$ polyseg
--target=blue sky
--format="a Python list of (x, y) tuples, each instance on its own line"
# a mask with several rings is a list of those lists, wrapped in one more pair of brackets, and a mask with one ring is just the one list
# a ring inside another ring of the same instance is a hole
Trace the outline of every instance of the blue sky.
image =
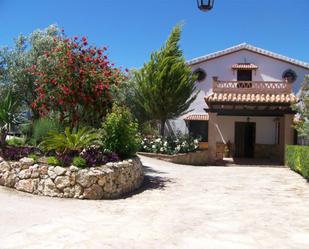
[(98, 45), (108, 45), (111, 60), (120, 66), (129, 67), (138, 67), (148, 60), (151, 51), (160, 48), (168, 36), (173, 26), (180, 22), (185, 22), (181, 44), (185, 57), (189, 59), (245, 42), (297, 59), (309, 62), (309, 0), (215, 0), (215, 5), (213, 10), (207, 13), (203, 13), (197, 9), (196, 0), (99, 0), (0, 0), (0, 46), (12, 44), (13, 38), (21, 33), (26, 34), (38, 28), (43, 28), (51, 24), (57, 24), (64, 29), (69, 36), (78, 35), (87, 35), (89, 42)]

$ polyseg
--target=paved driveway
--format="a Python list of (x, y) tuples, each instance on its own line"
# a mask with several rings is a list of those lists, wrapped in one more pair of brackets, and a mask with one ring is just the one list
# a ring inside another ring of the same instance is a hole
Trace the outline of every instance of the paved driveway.
[(309, 249), (309, 184), (297, 174), (284, 167), (197, 167), (176, 165), (143, 157), (147, 176), (145, 185), (140, 192), (121, 200), (105, 201), (92, 201), (65, 199), (56, 199), (34, 196), (1, 187), (0, 192), (0, 248), (36, 248), (40, 249), (51, 248), (144, 248), (188, 248), (217, 249), (233, 248), (237, 249), (264, 248), (289, 249), (294, 248)]

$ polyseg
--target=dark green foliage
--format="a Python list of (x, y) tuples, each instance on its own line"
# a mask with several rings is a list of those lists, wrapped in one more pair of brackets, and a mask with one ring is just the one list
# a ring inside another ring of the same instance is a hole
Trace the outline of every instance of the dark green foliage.
[(109, 151), (117, 153), (120, 157), (124, 158), (132, 156), (136, 153), (139, 148), (140, 140), (138, 133), (138, 125), (133, 119), (132, 115), (129, 110), (125, 107), (114, 106), (112, 112), (108, 114), (104, 123), (103, 124), (103, 140), (104, 148)]
[(55, 157), (53, 156), (51, 156), (47, 158), (47, 161), (48, 165), (57, 166), (61, 165), (60, 164), (59, 160)]
[(180, 40), (181, 32), (181, 26), (176, 26), (173, 30), (164, 47), (163, 47), (158, 51), (151, 54), (150, 61), (144, 65), (142, 69), (135, 73), (136, 89), (135, 100), (143, 111), (148, 119), (160, 121), (161, 127), (161, 135), (164, 136), (164, 128), (166, 120), (176, 118), (188, 112), (188, 110), (192, 102), (196, 99), (197, 93), (195, 86), (196, 76), (192, 74), (191, 68), (186, 63), (178, 44)]
[(1, 88), (9, 86), (13, 89), (19, 103), (20, 104), (25, 104), (30, 109), (31, 109), (35, 119), (39, 117), (35, 109), (31, 107), (31, 103), (37, 98), (37, 92), (35, 92), (37, 77), (31, 74), (29, 70), (33, 65), (37, 65), (39, 58), (43, 56), (46, 51), (50, 51), (54, 45), (53, 38), (59, 35), (60, 31), (58, 27), (54, 25), (52, 25), (43, 30), (37, 30), (30, 34), (29, 36), (19, 35), (15, 42), (14, 47), (10, 48), (6, 47), (0, 49), (0, 80)]
[(50, 133), (48, 132), (61, 132), (63, 129), (62, 125), (59, 123), (58, 119), (50, 117), (45, 117), (47, 118), (41, 118), (34, 121), (32, 131), (32, 138), (35, 144), (36, 145), (37, 145), (43, 141), (46, 136)]
[(286, 164), (293, 170), (299, 173), (309, 180), (309, 146), (308, 146), (286, 145)]
[(73, 165), (80, 168), (84, 168), (88, 165), (86, 165), (86, 160), (83, 158), (79, 156), (75, 156), (77, 157), (74, 157), (73, 161)]

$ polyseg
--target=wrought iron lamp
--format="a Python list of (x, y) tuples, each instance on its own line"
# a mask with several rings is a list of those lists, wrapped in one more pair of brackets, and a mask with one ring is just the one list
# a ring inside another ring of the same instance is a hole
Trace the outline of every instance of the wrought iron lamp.
[(197, 0), (197, 3), (198, 7), (200, 10), (205, 12), (211, 10), (213, 8), (214, 4), (214, 0)]

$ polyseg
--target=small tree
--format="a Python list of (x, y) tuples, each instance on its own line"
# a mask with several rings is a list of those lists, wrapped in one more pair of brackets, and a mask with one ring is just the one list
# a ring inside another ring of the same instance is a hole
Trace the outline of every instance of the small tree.
[(60, 113), (60, 122), (68, 121), (70, 127), (77, 127), (81, 124), (98, 127), (112, 104), (111, 86), (120, 84), (123, 80), (125, 76), (120, 69), (116, 68), (109, 61), (105, 52), (106, 48), (99, 49), (93, 46), (89, 46), (86, 37), (69, 39), (64, 34), (54, 39), (55, 46), (49, 51), (45, 51), (45, 56), (41, 58), (37, 65), (34, 65), (31, 70), (32, 74), (36, 76), (36, 81), (37, 87), (36, 89), (37, 97), (32, 104), (32, 108), (36, 109), (42, 117), (52, 112)]
[(295, 126), (295, 127), (299, 133), (300, 136), (304, 137), (309, 138), (309, 75), (306, 75), (300, 91), (299, 100), (299, 102), (295, 105), (292, 107), (298, 112), (299, 118), (299, 120)]
[(136, 101), (141, 108), (151, 119), (159, 121), (161, 125), (160, 132), (163, 137), (164, 135), (165, 124), (168, 119), (176, 118), (188, 112), (189, 105), (196, 99), (197, 94), (195, 86), (196, 77), (192, 75), (191, 68), (186, 63), (182, 53), (179, 47), (179, 42), (181, 34), (181, 26), (177, 25), (172, 31), (165, 45), (158, 51), (151, 54), (150, 61), (144, 65), (142, 69), (135, 74), (136, 88)]
[(19, 35), (15, 42), (14, 46), (12, 48), (6, 47), (0, 49), (0, 80), (1, 88), (8, 88), (12, 89), (12, 94), (14, 94), (17, 101), (21, 104), (32, 110), (32, 113), (35, 119), (39, 117), (37, 110), (31, 107), (32, 102), (37, 98), (37, 93), (35, 92), (36, 86), (36, 76), (30, 73), (27, 69), (33, 65), (36, 65), (40, 57), (43, 56), (45, 51), (51, 50), (54, 45), (53, 38), (60, 34), (60, 30), (56, 25), (52, 25), (43, 30), (36, 30), (29, 35), (30, 36)]

